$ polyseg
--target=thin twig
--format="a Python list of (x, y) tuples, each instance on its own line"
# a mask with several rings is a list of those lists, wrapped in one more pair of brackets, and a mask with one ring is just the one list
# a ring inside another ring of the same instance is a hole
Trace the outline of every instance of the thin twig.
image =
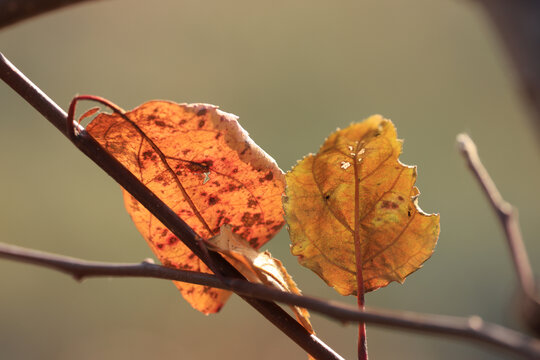
[(0, 0), (0, 28), (17, 23), (23, 20), (70, 5), (88, 0)]
[(460, 150), (464, 156), (470, 168), (477, 179), (489, 200), (491, 205), (499, 218), (505, 232), (514, 267), (522, 290), (528, 296), (534, 297), (535, 291), (535, 284), (533, 272), (530, 264), (522, 237), (518, 221), (516, 209), (503, 199), (496, 186), (479, 158), (476, 146), (470, 137), (466, 134), (459, 134), (457, 140)]
[[(120, 163), (100, 146), (87, 132), (80, 128), (79, 133), (73, 142), (75, 146), (91, 159), (136, 199), (189, 248), (194, 253), (204, 262), (205, 258), (197, 242), (198, 235), (172, 210), (154, 194)], [(342, 357), (309, 332), (277, 304), (243, 296), (241, 297), (251, 305), (285, 334), (311, 355), (318, 359), (342, 359)], [(0, 78), (6, 83), (56, 127), (67, 138), (67, 114), (1, 54), (0, 55)], [(209, 251), (213, 263), (225, 277), (243, 279), (243, 276), (218, 253)]]
[(89, 277), (102, 277), (106, 276), (123, 277), (146, 277), (173, 280), (231, 290), (238, 294), (307, 308), (343, 322), (365, 322), (378, 325), (416, 331), (434, 335), (449, 335), (469, 341), (474, 340), (480, 343), (488, 344), (531, 359), (540, 359), (540, 341), (501, 326), (485, 322), (477, 316), (465, 318), (437, 315), (377, 310), (372, 309), (360, 311), (350, 306), (307, 296), (296, 295), (263, 285), (237, 279), (227, 279), (226, 284), (213, 275), (164, 267), (146, 261), (134, 264), (120, 264), (88, 261), (0, 243), (0, 257), (33, 264), (54, 269), (70, 275), (79, 280)]
[(518, 219), (517, 210), (510, 204), (503, 199), (486, 169), (480, 160), (476, 146), (470, 137), (466, 134), (460, 134), (457, 138), (458, 145), (470, 168), (477, 179), (489, 200), (492, 207), (499, 219), (505, 233), (513, 264), (520, 286), (522, 292), (525, 298), (523, 304), (522, 309), (524, 321), (531, 329), (540, 334), (540, 300), (538, 295), (534, 276), (523, 240)]

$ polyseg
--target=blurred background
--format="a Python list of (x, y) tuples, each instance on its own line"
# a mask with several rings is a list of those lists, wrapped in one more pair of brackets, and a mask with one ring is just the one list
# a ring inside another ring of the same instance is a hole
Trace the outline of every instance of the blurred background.
[[(320, 1), (144, 1), (113, 0), (84, 3), (25, 21), (0, 31), (0, 50), (65, 110), (75, 93), (104, 96), (127, 110), (151, 99), (211, 103), (240, 116), (240, 124), (286, 171), (308, 152), (316, 152), (329, 132), (377, 112), (392, 119), (405, 143), (401, 162), (418, 165), (421, 208), (441, 214), (441, 235), (434, 256), (402, 285), (394, 284), (366, 296), (368, 307), (465, 316), (477, 314), (489, 321), (522, 330), (515, 317), (516, 280), (498, 221), (455, 147), (456, 134), (467, 131), (477, 143), (481, 157), (506, 199), (519, 208), (524, 237), (536, 274), (540, 274), (539, 210), (540, 182), (539, 146), (505, 51), (481, 10), (473, 2), (450, 0), (412, 0), (404, 2), (386, 0)], [(5, 359), (247, 359), (305, 359), (301, 350), (235, 295), (219, 315), (205, 316), (192, 310), (169, 281), (142, 279), (92, 279), (79, 283), (58, 272), (0, 259), (0, 358)], [(0, 85), (1, 241), (90, 260), (136, 262), (153, 255), (123, 209), (120, 188), (6, 85)], [(368, 326), (369, 351), (372, 359), (510, 359), (507, 354), (452, 339)], [(283, 261), (305, 294), (355, 304), (355, 298), (342, 298), (310, 271), (301, 267), (289, 252), (288, 234), (285, 229), (265, 247)], [(319, 336), (347, 359), (355, 358), (357, 329), (352, 325), (346, 326), (312, 313), (312, 321)]]

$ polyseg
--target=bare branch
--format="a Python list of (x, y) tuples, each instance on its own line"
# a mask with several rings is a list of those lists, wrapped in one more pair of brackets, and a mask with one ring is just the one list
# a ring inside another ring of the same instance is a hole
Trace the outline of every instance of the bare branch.
[(466, 134), (459, 134), (457, 140), (460, 150), (466, 159), (470, 168), (482, 187), (494, 210), (499, 218), (504, 229), (515, 269), (523, 292), (529, 296), (534, 296), (535, 290), (534, 276), (532, 270), (523, 241), (519, 225), (515, 208), (503, 199), (496, 186), (479, 158), (476, 146), (470, 137)]
[(88, 0), (0, 0), (0, 28), (8, 26), (29, 18), (54, 10), (70, 5)]
[(537, 135), (540, 135), (540, 11), (540, 1), (536, 0), (477, 0), (484, 8), (489, 18), (499, 34), (513, 64), (520, 81), (523, 96), (531, 107), (533, 111), (533, 119)]
[[(204, 262), (208, 260), (199, 246), (198, 235), (173, 211), (154, 194), (120, 163), (108, 153), (85, 131), (81, 129), (76, 138), (72, 139), (75, 146), (91, 159), (136, 199), (189, 248), (194, 253)], [(242, 296), (245, 300), (278, 328), (307, 352), (318, 359), (342, 359), (342, 357), (310, 333), (277, 304), (256, 299)], [(66, 113), (7, 60), (4, 56), (0, 53), (0, 78), (6, 83), (56, 127), (63, 134), (67, 136), (67, 117)], [(224, 277), (244, 279), (242, 275), (231, 265), (217, 253), (210, 251), (209, 255), (215, 267)]]
[(226, 278), (225, 283), (216, 276), (202, 273), (168, 268), (145, 261), (137, 264), (119, 264), (87, 261), (38, 251), (0, 243), (0, 257), (50, 268), (72, 275), (76, 279), (107, 276), (122, 277), (148, 277), (180, 281), (226, 289), (250, 297), (304, 307), (344, 322), (365, 322), (384, 326), (417, 331), (435, 335), (450, 335), (462, 339), (492, 345), (534, 360), (540, 358), (540, 341), (501, 326), (485, 322), (477, 316), (464, 318), (407, 312), (395, 312), (371, 309), (360, 311), (350, 306), (306, 296), (300, 296), (263, 285), (251, 283), (245, 280)]
[(459, 134), (457, 138), (458, 145), (470, 168), (480, 184), (498, 217), (505, 232), (507, 241), (515, 270), (523, 293), (526, 298), (524, 313), (524, 317), (525, 321), (531, 328), (540, 333), (540, 302), (537, 295), (534, 275), (531, 267), (521, 233), (516, 209), (510, 204), (503, 199), (496, 186), (479, 158), (476, 146), (470, 137), (466, 134)]

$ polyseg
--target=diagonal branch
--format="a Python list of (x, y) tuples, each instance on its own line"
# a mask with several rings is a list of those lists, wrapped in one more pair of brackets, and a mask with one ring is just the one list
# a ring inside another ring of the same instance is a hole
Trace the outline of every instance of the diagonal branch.
[(224, 282), (214, 275), (168, 268), (145, 261), (137, 264), (120, 264), (88, 261), (0, 243), (0, 257), (50, 268), (72, 275), (77, 280), (89, 277), (102, 277), (106, 276), (123, 277), (148, 277), (180, 281), (230, 290), (246, 296), (300, 306), (344, 322), (366, 322), (378, 325), (416, 331), (434, 335), (447, 335), (462, 339), (491, 345), (530, 359), (538, 359), (540, 355), (540, 341), (501, 326), (485, 322), (477, 316), (466, 318), (405, 312), (393, 312), (385, 310), (368, 310), (360, 311), (350, 306), (306, 296), (302, 296), (282, 291), (260, 284), (251, 283), (245, 280), (227, 278)]
[(505, 232), (507, 241), (515, 270), (519, 281), (520, 287), (527, 300), (525, 304), (525, 321), (536, 331), (540, 333), (540, 301), (538, 297), (534, 276), (523, 240), (518, 220), (517, 211), (514, 207), (503, 199), (492, 179), (480, 160), (476, 146), (470, 137), (466, 134), (461, 134), (456, 138), (461, 151), (467, 162), (469, 167), (477, 179), (489, 200), (491, 205), (498, 217)]
[[(75, 146), (91, 159), (146, 208), (204, 262), (211, 266), (215, 265), (216, 269), (225, 277), (244, 279), (242, 275), (231, 265), (217, 253), (209, 251), (210, 261), (199, 245), (198, 236), (186, 223), (121, 164), (109, 154), (83, 129), (79, 127), (80, 131), (76, 138), (72, 139)], [(248, 297), (241, 297), (252, 306), (290, 338), (311, 355), (318, 359), (341, 359), (343, 358), (309, 332), (277, 304)], [(67, 136), (67, 114), (0, 53), (0, 78), (6, 83), (56, 127), (63, 135)]]
[(0, 0), (0, 28), (8, 26), (35, 16), (77, 3), (88, 0)]

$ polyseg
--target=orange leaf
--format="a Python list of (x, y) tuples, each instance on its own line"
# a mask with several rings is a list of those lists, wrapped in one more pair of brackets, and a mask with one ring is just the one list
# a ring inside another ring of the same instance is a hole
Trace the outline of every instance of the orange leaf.
[[(251, 282), (262, 283), (276, 288), (282, 291), (290, 292), (301, 296), (301, 292), (292, 278), (287, 272), (280, 260), (273, 258), (268, 251), (259, 252), (250, 246), (248, 242), (232, 232), (230, 226), (225, 225), (221, 227), (221, 233), (208, 241), (208, 245), (209, 249), (220, 252), (229, 262)], [(314, 333), (313, 329), (309, 320), (310, 315), (306, 309), (295, 306), (290, 306), (298, 320), (310, 333)]]
[(422, 212), (417, 203), (419, 192), (414, 185), (416, 178), (416, 167), (402, 165), (398, 159), (402, 149), (402, 142), (396, 138), (396, 131), (390, 120), (374, 115), (364, 121), (334, 132), (323, 144), (318, 154), (305, 156), (286, 176), (287, 187), (284, 206), (292, 244), (291, 250), (301, 264), (311, 269), (342, 295), (357, 294), (355, 249), (354, 238), (359, 239), (365, 292), (388, 285), (392, 281), (403, 282), (406, 276), (418, 269), (432, 255), (439, 233), (439, 215), (429, 215)]
[[(237, 116), (218, 110), (215, 106), (204, 104), (179, 104), (163, 101), (150, 101), (125, 114), (129, 121), (116, 114), (99, 114), (85, 129), (105, 148), (183, 219), (202, 239), (208, 239), (218, 234), (220, 226), (227, 224), (257, 249), (274, 236), (284, 224), (281, 199), (284, 188), (284, 177), (274, 160), (255, 144), (237, 122)], [(125, 205), (135, 224), (161, 262), (166, 266), (210, 273), (209, 269), (181, 242), (137, 201), (124, 191)], [(226, 291), (197, 285), (175, 282), (184, 297), (193, 307), (206, 314), (219, 311), (230, 294)]]
[(88, 110), (79, 117), (79, 123), (83, 120), (87, 118), (92, 116), (97, 113), (100, 109), (99, 107), (95, 107)]

